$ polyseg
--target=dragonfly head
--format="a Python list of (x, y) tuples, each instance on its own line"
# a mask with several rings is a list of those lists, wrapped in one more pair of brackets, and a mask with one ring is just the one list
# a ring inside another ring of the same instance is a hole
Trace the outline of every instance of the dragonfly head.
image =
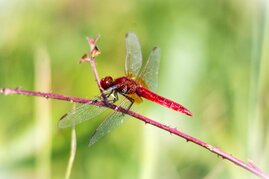
[(105, 77), (100, 80), (100, 84), (103, 89), (105, 90), (113, 86), (113, 78), (111, 76), (107, 76)]

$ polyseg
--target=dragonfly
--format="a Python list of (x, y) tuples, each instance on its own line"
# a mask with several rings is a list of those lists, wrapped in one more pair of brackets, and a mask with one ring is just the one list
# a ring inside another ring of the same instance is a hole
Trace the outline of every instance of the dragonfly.
[[(154, 47), (142, 69), (142, 55), (139, 41), (135, 33), (130, 32), (125, 35), (126, 48), (125, 71), (125, 76), (114, 79), (110, 76), (106, 76), (100, 80), (100, 85), (104, 91), (104, 95), (101, 94), (92, 100), (105, 100), (113, 104), (119, 100), (118, 93), (124, 97), (118, 106), (127, 110), (129, 110), (134, 103), (142, 103), (143, 98), (151, 101), (176, 111), (177, 111), (192, 117), (192, 113), (186, 108), (183, 105), (161, 96), (155, 93), (158, 85), (158, 75), (160, 60), (160, 48)], [(67, 113), (59, 120), (58, 127), (62, 128), (71, 127), (96, 117), (104, 112), (108, 108), (88, 104), (84, 104)], [(127, 119), (126, 115), (116, 110), (115, 110), (107, 116), (103, 122), (99, 125), (90, 138), (89, 145), (96, 143), (101, 138), (125, 121)]]

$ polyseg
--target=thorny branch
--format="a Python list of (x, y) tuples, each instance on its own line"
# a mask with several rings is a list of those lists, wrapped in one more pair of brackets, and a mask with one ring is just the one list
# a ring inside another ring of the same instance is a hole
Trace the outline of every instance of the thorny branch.
[[(202, 141), (182, 132), (179, 130), (160, 123), (158, 122), (141, 115), (130, 110), (128, 110), (128, 111), (123, 108), (119, 107), (117, 111), (127, 114), (144, 122), (152, 125), (173, 134), (183, 138), (187, 141), (189, 141), (202, 147), (216, 154), (224, 159), (226, 159), (239, 166), (261, 177), (261, 178), (268, 179), (269, 177), (264, 173), (256, 166), (254, 167), (253, 163), (246, 163), (227, 153), (223, 151), (216, 147), (214, 147)], [(102, 102), (104, 101), (99, 101), (82, 98), (80, 98), (51, 93), (47, 93), (25, 90), (17, 88), (2, 88), (1, 90), (0, 88), (0, 93), (2, 93), (6, 95), (16, 94), (32, 96), (36, 96), (43, 97), (49, 99), (56, 99), (61, 100), (78, 103), (87, 103), (90, 105), (95, 105), (97, 106), (109, 108), (114, 110), (117, 106), (113, 104)]]
[[(223, 151), (222, 150), (207, 143), (191, 136), (177, 129), (163, 124), (141, 115), (130, 110), (127, 110), (110, 103), (108, 103), (104, 100), (105, 101), (99, 101), (82, 98), (61, 95), (61, 94), (39, 92), (27, 90), (16, 88), (0, 88), (0, 93), (7, 95), (16, 94), (43, 97), (49, 99), (56, 99), (61, 100), (78, 103), (87, 103), (90, 105), (94, 105), (109, 108), (113, 110), (116, 110), (140, 120), (146, 123), (159, 128), (170, 133), (178, 136), (185, 139), (188, 143), (188, 141), (198, 145), (221, 157), (221, 158), (226, 159), (231, 162), (238, 166), (247, 170), (263, 179), (269, 179), (269, 176), (267, 175), (252, 162), (245, 162)], [(94, 72), (95, 77), (99, 87), (101, 93), (103, 93), (102, 89), (100, 88), (98, 75), (94, 62), (95, 57), (99, 55), (100, 52), (95, 44), (99, 37), (95, 38), (96, 39), (87, 38), (91, 49), (91, 57), (84, 55), (80, 62), (86, 61), (90, 62)]]

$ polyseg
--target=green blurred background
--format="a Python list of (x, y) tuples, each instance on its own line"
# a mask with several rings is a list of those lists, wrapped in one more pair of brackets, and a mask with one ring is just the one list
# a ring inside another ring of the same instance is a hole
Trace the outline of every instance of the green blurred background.
[[(161, 47), (161, 58), (158, 93), (186, 105), (195, 115), (191, 118), (147, 101), (132, 109), (155, 120), (171, 126), (220, 148), (245, 161), (251, 159), (265, 171), (269, 172), (269, 111), (269, 71), (269, 56), (268, 5), (268, 1), (216, 0), (197, 1), (193, 0), (142, 1), (89, 1), (41, 0), (13, 1), (0, 0), (0, 87), (19, 87), (25, 89), (59, 93), (79, 97), (93, 97), (99, 93), (89, 64), (78, 65), (79, 58), (89, 49), (85, 36), (101, 35), (98, 45), (102, 53), (97, 59), (96, 63), (100, 77), (108, 74), (116, 77), (124, 74), (125, 47), (124, 36), (129, 30), (138, 34), (145, 60), (153, 46)], [(91, 134), (105, 116), (77, 126), (77, 151), (71, 178), (109, 178), (113, 179), (138, 178), (144, 179), (155, 178), (253, 178), (252, 174), (191, 143), (132, 118), (90, 148), (87, 145)], [(68, 102), (16, 95), (8, 96), (0, 95), (0, 178), (64, 178), (70, 152), (70, 141), (71, 129), (57, 129), (57, 122), (62, 115), (74, 107), (72, 103)]]

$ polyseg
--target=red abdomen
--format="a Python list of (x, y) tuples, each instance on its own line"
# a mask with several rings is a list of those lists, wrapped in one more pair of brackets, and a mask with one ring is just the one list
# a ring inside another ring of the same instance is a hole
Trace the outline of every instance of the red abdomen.
[(158, 95), (159, 94), (154, 93), (147, 89), (143, 87), (139, 87), (136, 89), (136, 93), (140, 96), (154, 102), (169, 108), (174, 110), (177, 111), (181, 112), (187, 115), (192, 116), (192, 113), (187, 109), (183, 106), (171, 100), (170, 100)]

